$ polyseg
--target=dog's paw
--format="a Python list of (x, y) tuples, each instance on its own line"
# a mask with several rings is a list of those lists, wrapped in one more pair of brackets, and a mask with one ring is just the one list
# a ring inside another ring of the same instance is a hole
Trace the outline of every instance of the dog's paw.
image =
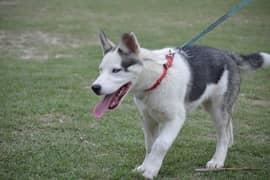
[(207, 168), (211, 169), (214, 168), (222, 168), (224, 166), (224, 162), (216, 159), (211, 159), (211, 160), (207, 162), (206, 167)]
[(148, 164), (148, 166), (143, 163), (144, 164), (142, 164), (139, 166), (135, 168), (134, 168), (132, 172), (137, 173), (143, 174), (141, 175), (145, 177), (144, 178), (148, 179), (152, 179), (157, 176), (158, 172), (159, 172), (159, 168)]
[(142, 174), (146, 179), (150, 179), (151, 180), (155, 177), (157, 176), (158, 172), (158, 170), (154, 169), (150, 169), (152, 168), (148, 169), (145, 169), (144, 173)]

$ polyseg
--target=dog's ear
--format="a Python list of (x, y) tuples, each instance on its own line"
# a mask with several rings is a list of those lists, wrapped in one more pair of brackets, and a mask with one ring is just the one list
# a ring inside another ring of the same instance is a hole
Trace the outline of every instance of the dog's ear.
[(112, 49), (113, 49), (114, 45), (115, 46), (113, 42), (108, 39), (106, 35), (103, 31), (100, 31), (99, 36), (101, 44), (102, 50), (103, 50), (103, 54), (105, 54)]
[(126, 33), (122, 35), (121, 39), (121, 43), (119, 49), (121, 51), (127, 54), (132, 54), (130, 53), (137, 54), (138, 54), (140, 49), (140, 46), (136, 37), (135, 33), (131, 32), (132, 33)]

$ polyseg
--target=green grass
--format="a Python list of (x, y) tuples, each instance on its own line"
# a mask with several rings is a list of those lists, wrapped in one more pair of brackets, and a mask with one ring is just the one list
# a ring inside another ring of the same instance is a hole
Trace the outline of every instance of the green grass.
[[(74, 0), (12, 0), (10, 1), (0, 1), (0, 153), (0, 179), (140, 179), (140, 176), (131, 173), (132, 169), (142, 161), (144, 156), (144, 142), (138, 113), (130, 95), (119, 109), (109, 113), (100, 121), (95, 120), (91, 114), (93, 106), (99, 99), (89, 91), (89, 86), (97, 75), (97, 68), (102, 56), (97, 37), (98, 29), (104, 29), (114, 41), (118, 41), (120, 34), (134, 30), (144, 48), (159, 48), (170, 45), (180, 45), (213, 21), (238, 2), (234, 0), (220, 1), (213, 0), (195, 1), (182, 0), (178, 1), (150, 1), (140, 0), (134, 1)], [(189, 116), (185, 125), (166, 158), (157, 179), (268, 179), (270, 164), (270, 69), (244, 75), (241, 89), (241, 93), (234, 114), (234, 123), (235, 145), (230, 149), (225, 167), (251, 167), (260, 169), (255, 171), (247, 171), (208, 173), (196, 173), (193, 169), (204, 166), (211, 157), (215, 148), (215, 131), (208, 115), (200, 110)], [(202, 39), (196, 43), (243, 53), (249, 53), (259, 51), (270, 52), (270, 0), (257, 0)]]

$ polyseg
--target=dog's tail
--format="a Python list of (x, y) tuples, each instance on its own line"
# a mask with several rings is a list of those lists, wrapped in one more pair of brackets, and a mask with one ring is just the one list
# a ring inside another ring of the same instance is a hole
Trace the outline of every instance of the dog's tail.
[(263, 68), (270, 67), (270, 54), (265, 53), (261, 52), (259, 53), (255, 53), (247, 55), (239, 55), (237, 56), (233, 55), (233, 58), (241, 70), (246, 70), (244, 71), (251, 70), (255, 70), (259, 68)]

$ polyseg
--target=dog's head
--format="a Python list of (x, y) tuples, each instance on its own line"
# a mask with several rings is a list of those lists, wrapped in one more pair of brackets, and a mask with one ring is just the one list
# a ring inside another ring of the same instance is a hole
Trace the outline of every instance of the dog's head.
[(123, 34), (118, 45), (116, 45), (109, 40), (102, 31), (99, 36), (103, 53), (103, 58), (99, 68), (100, 73), (98, 77), (92, 85), (92, 90), (98, 95), (103, 96), (101, 100), (95, 107), (93, 112), (95, 117), (99, 118), (102, 117), (107, 110), (116, 108), (121, 102), (123, 98), (129, 91), (136, 82), (143, 68), (142, 62), (140, 58), (140, 46), (134, 33), (127, 33)]

